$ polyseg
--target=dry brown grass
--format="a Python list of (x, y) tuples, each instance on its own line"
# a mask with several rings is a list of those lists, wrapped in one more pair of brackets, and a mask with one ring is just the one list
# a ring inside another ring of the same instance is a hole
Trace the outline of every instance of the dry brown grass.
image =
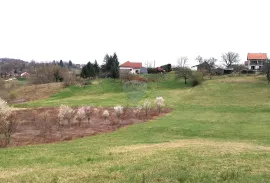
[(228, 83), (263, 83), (263, 81), (259, 79), (264, 78), (265, 78), (265, 75), (254, 75), (252, 76), (247, 76), (231, 77), (226, 77), (218, 80), (221, 82)]
[(138, 152), (141, 154), (145, 155), (149, 155), (156, 151), (160, 151), (174, 149), (179, 148), (194, 149), (194, 150), (198, 149), (202, 152), (206, 149), (205, 153), (238, 153), (252, 151), (261, 151), (270, 152), (270, 147), (262, 146), (241, 142), (227, 142), (217, 141), (198, 139), (192, 139), (188, 140), (181, 140), (163, 143), (155, 144), (145, 144), (126, 146), (119, 146), (115, 148), (110, 149), (109, 152), (118, 154), (121, 153), (134, 153), (138, 154)]
[(28, 101), (36, 100), (46, 98), (57, 92), (63, 88), (63, 83), (50, 83), (46, 84), (43, 84), (27, 86), (21, 86), (12, 92), (16, 93), (16, 99), (13, 100), (14, 103), (20, 103)]

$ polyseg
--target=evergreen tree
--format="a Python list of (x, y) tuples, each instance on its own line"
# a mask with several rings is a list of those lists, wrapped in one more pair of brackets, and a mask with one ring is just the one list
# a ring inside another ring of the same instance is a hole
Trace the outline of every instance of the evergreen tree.
[(94, 77), (95, 76), (95, 72), (94, 65), (90, 62), (88, 62), (86, 66), (87, 67), (87, 71), (88, 77)]
[(119, 63), (118, 66), (116, 62), (113, 62), (112, 66), (111, 71), (112, 78), (117, 79), (115, 78), (119, 78)]
[(118, 58), (115, 52), (113, 56), (111, 59), (112, 64), (110, 70), (111, 70), (112, 78), (119, 78), (120, 75), (119, 70), (119, 63)]
[(60, 67), (64, 67), (64, 64), (62, 60), (60, 60), (60, 64), (59, 62)]
[(97, 62), (95, 60), (95, 64), (93, 64), (90, 62), (86, 63), (88, 64), (83, 67), (81, 72), (80, 75), (83, 78), (94, 77), (98, 76), (98, 75), (100, 68)]
[(80, 76), (80, 77), (85, 78), (87, 78), (87, 68), (88, 67), (84, 66), (81, 71)]
[(100, 68), (96, 60), (95, 61), (94, 66), (95, 74), (96, 78), (99, 74), (100, 70)]
[(110, 74), (113, 78), (119, 78), (119, 63), (118, 58), (115, 52), (113, 56), (109, 56), (108, 54), (105, 55), (103, 63), (101, 66), (101, 70), (106, 73), (106, 75)]
[(72, 68), (73, 64), (71, 60), (70, 60), (68, 64), (68, 68)]

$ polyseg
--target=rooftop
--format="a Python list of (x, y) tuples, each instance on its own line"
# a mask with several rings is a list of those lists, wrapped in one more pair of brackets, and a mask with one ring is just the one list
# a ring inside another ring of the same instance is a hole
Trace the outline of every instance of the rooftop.
[(259, 60), (266, 60), (267, 58), (267, 54), (265, 53), (248, 53), (247, 58), (247, 60), (254, 60), (252, 59)]
[(132, 62), (128, 61), (120, 65), (120, 67), (127, 67), (131, 68), (138, 69), (142, 68), (142, 63), (138, 62)]

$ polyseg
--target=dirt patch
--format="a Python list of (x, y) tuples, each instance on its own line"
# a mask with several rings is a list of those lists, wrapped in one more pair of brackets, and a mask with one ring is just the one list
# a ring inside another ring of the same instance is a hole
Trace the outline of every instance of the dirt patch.
[(57, 92), (63, 88), (63, 83), (50, 83), (46, 84), (43, 84), (27, 86), (22, 86), (17, 89), (13, 91), (15, 99), (12, 100), (12, 103), (23, 103), (29, 101), (41, 99), (46, 98)]
[[(158, 117), (164, 115), (173, 109), (163, 109), (160, 114), (157, 109), (152, 109), (146, 117), (144, 111), (139, 112), (135, 112), (133, 108), (125, 108), (123, 114), (118, 118), (115, 113), (113, 108), (92, 108), (93, 113), (89, 123), (87, 119), (85, 119), (80, 123), (73, 117), (71, 126), (65, 124), (66, 120), (59, 123), (58, 113), (60, 108), (39, 108), (37, 109), (30, 109), (14, 110), (13, 113), (16, 114), (16, 118), (19, 124), (19, 125), (16, 131), (12, 136), (11, 144), (8, 146), (20, 146), (55, 142), (75, 139), (98, 134), (102, 133), (111, 132), (123, 127), (133, 124), (137, 123), (141, 123)], [(105, 109), (109, 111), (110, 117), (105, 120), (102, 116), (102, 114)], [(76, 108), (73, 109), (77, 110)]]

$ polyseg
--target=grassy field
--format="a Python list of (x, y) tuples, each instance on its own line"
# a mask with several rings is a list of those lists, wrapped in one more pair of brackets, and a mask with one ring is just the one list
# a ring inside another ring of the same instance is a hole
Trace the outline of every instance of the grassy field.
[[(124, 128), (112, 133), (95, 136), (62, 143), (4, 149), (0, 149), (0, 182), (132, 182), (266, 182), (270, 182), (270, 92), (270, 86), (263, 78), (251, 76), (216, 78), (205, 82), (201, 85), (193, 88), (188, 85), (184, 85), (182, 81), (175, 81), (172, 76), (162, 76), (160, 83), (149, 83), (139, 103), (146, 99), (153, 99), (158, 96), (164, 96), (168, 106), (174, 108), (173, 112), (162, 118)], [(62, 104), (68, 104), (74, 106), (80, 105), (113, 106), (117, 104), (126, 105), (130, 102), (128, 92), (123, 92), (123, 83), (116, 80), (97, 80), (92, 85), (82, 88), (73, 86), (65, 89), (49, 98), (15, 106), (21, 107), (58, 106)]]

